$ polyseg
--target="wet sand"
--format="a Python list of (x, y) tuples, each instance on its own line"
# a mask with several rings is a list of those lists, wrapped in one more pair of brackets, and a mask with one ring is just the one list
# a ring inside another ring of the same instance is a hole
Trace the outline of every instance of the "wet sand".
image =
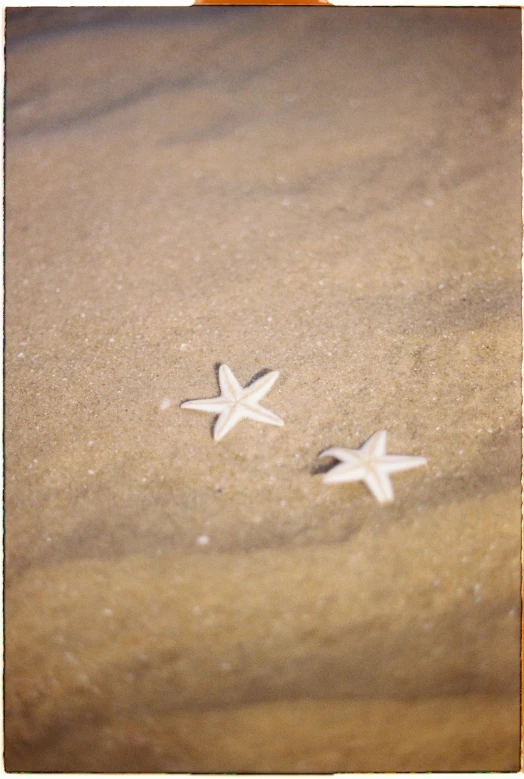
[[(517, 770), (519, 758), (520, 492), (520, 15), (518, 10), (192, 8), (121, 16), (79, 17), (64, 8), (59, 31), (13, 14), (7, 23), (6, 379), (6, 597), (5, 759), (7, 771), (276, 772)], [(363, 484), (324, 485), (318, 454), (329, 446), (356, 448), (381, 428), (387, 430), (389, 452), (426, 456), (428, 466), (392, 476), (396, 502), (381, 506)], [(286, 420), (283, 429), (244, 420), (218, 444), (212, 438), (212, 416), (180, 409), (182, 400), (218, 395), (216, 366), (226, 362), (244, 385), (263, 370), (282, 374), (263, 404)]]

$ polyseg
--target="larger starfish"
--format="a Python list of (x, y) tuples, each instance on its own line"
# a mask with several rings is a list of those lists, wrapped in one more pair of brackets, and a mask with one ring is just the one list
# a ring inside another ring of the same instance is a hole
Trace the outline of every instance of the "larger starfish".
[(284, 426), (284, 421), (277, 415), (259, 405), (259, 401), (269, 392), (279, 375), (277, 370), (264, 375), (251, 384), (244, 388), (240, 384), (229, 367), (224, 364), (219, 367), (219, 382), (221, 395), (215, 398), (198, 400), (192, 400), (182, 403), (180, 407), (218, 414), (219, 417), (214, 428), (214, 439), (219, 442), (241, 419), (248, 418), (256, 421), (280, 426)]
[(340, 448), (331, 448), (322, 452), (320, 456), (332, 456), (341, 461), (326, 474), (323, 479), (324, 483), (339, 483), (359, 481), (364, 481), (378, 501), (382, 503), (391, 502), (394, 498), (393, 488), (388, 474), (404, 471), (427, 464), (427, 460), (419, 456), (395, 455), (386, 455), (387, 432), (383, 430), (374, 434), (357, 450), (351, 450)]

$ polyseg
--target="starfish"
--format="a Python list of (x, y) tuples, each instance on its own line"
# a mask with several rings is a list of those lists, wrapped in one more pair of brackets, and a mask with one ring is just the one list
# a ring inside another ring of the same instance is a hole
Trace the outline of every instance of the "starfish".
[(181, 404), (181, 408), (188, 408), (220, 415), (214, 428), (214, 441), (220, 441), (241, 419), (248, 418), (256, 421), (280, 426), (284, 426), (284, 421), (277, 415), (259, 405), (259, 401), (269, 392), (279, 375), (278, 370), (266, 374), (244, 388), (240, 384), (229, 367), (224, 364), (219, 367), (219, 382), (221, 395), (215, 398), (187, 401)]
[(387, 432), (383, 430), (375, 433), (357, 450), (350, 450), (336, 447), (325, 450), (320, 456), (332, 456), (341, 461), (323, 477), (323, 483), (340, 483), (358, 481), (364, 481), (378, 501), (382, 503), (391, 502), (394, 496), (389, 474), (404, 471), (427, 464), (427, 460), (423, 457), (402, 455), (386, 455), (386, 448)]

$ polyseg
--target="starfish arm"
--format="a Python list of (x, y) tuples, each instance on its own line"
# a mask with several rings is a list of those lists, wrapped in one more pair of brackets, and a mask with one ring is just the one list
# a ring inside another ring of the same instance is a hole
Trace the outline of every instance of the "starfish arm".
[(390, 473), (401, 472), (428, 464), (426, 458), (417, 456), (397, 455), (387, 455), (380, 460), (380, 466), (385, 472)]
[(353, 466), (352, 466), (347, 463), (340, 463), (333, 468), (323, 476), (323, 482), (329, 484), (338, 484), (357, 481), (364, 480), (367, 472), (364, 466), (357, 463)]
[(337, 447), (333, 447), (326, 450), (322, 452), (319, 456), (322, 457), (326, 456), (330, 456), (334, 457), (344, 463), (351, 463), (358, 464), (361, 460), (359, 453), (355, 451)]
[(280, 417), (273, 412), (259, 405), (259, 404), (250, 402), (249, 404), (239, 404), (242, 410), (243, 416), (252, 420), (264, 423), (272, 424), (278, 426), (282, 426), (286, 423)]
[(375, 433), (363, 444), (359, 451), (360, 451), (370, 457), (381, 457), (385, 455), (387, 442), (387, 431), (383, 430)]
[(181, 408), (191, 409), (215, 414), (219, 414), (231, 404), (228, 401), (221, 397), (208, 399), (194, 400), (187, 401), (181, 404)]
[(392, 485), (387, 473), (383, 471), (378, 471), (373, 468), (367, 468), (364, 480), (366, 484), (377, 500), (381, 503), (390, 502), (394, 500), (394, 495)]
[(243, 389), (243, 400), (249, 400), (249, 402), (258, 402), (269, 392), (279, 376), (279, 371), (273, 371), (257, 379), (254, 383)]
[(227, 433), (244, 417), (239, 406), (231, 405), (221, 413), (215, 425), (213, 433), (214, 439), (217, 442), (224, 438)]
[(230, 400), (238, 400), (242, 395), (244, 391), (242, 387), (234, 375), (229, 366), (222, 364), (219, 369), (219, 383), (222, 396)]

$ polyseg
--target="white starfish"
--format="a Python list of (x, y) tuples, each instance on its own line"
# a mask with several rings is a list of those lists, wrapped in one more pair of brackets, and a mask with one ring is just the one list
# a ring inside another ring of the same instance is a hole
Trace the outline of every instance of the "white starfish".
[(264, 375), (247, 387), (243, 388), (227, 365), (223, 364), (219, 369), (219, 382), (221, 393), (219, 397), (209, 399), (193, 400), (182, 403), (181, 407), (218, 414), (219, 418), (214, 428), (214, 439), (219, 442), (241, 419), (248, 418), (256, 421), (280, 426), (284, 426), (284, 421), (277, 415), (259, 405), (259, 401), (269, 392), (279, 375), (277, 370)]
[(325, 450), (320, 456), (332, 456), (341, 461), (323, 477), (323, 483), (340, 483), (358, 481), (364, 481), (378, 501), (382, 503), (393, 501), (394, 494), (389, 474), (404, 471), (427, 464), (427, 460), (423, 457), (402, 455), (386, 455), (386, 448), (387, 432), (383, 430), (375, 433), (357, 450), (350, 450), (336, 447)]

